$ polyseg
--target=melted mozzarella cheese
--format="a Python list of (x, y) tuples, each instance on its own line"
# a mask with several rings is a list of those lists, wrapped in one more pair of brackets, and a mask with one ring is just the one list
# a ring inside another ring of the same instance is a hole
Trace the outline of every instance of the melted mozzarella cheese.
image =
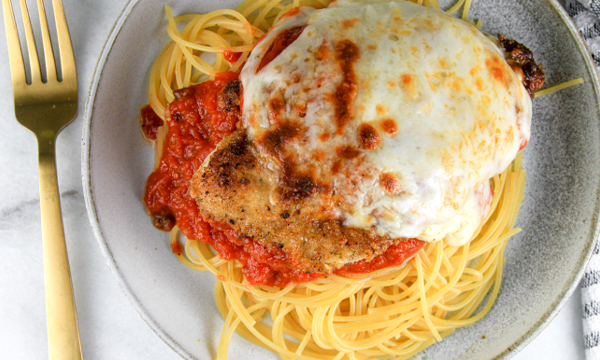
[[(252, 140), (259, 142), (262, 136), (285, 123), (299, 124), (302, 135), (286, 141), (282, 156), (275, 160), (272, 153), (263, 151), (264, 156), (271, 159), (274, 167), (281, 166), (282, 157), (293, 162), (297, 172), (309, 174), (333, 189), (331, 193), (318, 199), (328, 216), (337, 218), (347, 226), (376, 229), (377, 234), (434, 241), (444, 238), (454, 245), (465, 244), (487, 213), (491, 199), (488, 180), (505, 169), (530, 138), (531, 100), (522, 84), (505, 60), (502, 50), (478, 29), (443, 12), (406, 2), (361, 1), (357, 2), (337, 0), (327, 9), (301, 8), (299, 12), (281, 19), (252, 52), (241, 74), (243, 88), (243, 124)], [(306, 25), (298, 38), (263, 68), (257, 71), (263, 55), (282, 31)], [(346, 52), (348, 48), (358, 53), (355, 59)]]

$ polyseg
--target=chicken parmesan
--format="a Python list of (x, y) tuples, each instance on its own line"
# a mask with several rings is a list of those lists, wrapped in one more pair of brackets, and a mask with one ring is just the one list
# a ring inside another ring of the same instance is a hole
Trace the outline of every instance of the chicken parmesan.
[[(502, 35), (493, 36), (466, 22), (443, 13), (433, 0), (415, 0), (418, 4), (370, 0), (244, 0), (235, 10), (221, 9), (206, 13), (174, 17), (167, 6), (168, 33), (172, 40), (157, 57), (149, 76), (149, 105), (142, 110), (142, 130), (147, 138), (156, 140), (155, 169), (147, 180), (144, 201), (156, 227), (169, 232), (172, 252), (188, 269), (211, 272), (217, 279), (213, 296), (224, 321), (216, 359), (226, 359), (233, 332), (287, 359), (408, 359), (458, 329), (475, 323), (489, 311), (500, 291), (506, 242), (521, 229), (514, 228), (526, 181), (520, 152), (529, 141), (534, 91), (542, 86), (545, 76), (528, 48)], [(450, 14), (462, 9), (462, 19), (466, 20), (471, 2), (459, 2), (447, 9)], [(213, 53), (214, 62), (204, 61), (206, 53)]]
[(212, 223), (225, 224), (237, 239), (250, 239), (267, 249), (277, 249), (288, 268), (308, 273), (329, 273), (359, 261), (370, 261), (391, 247), (412, 238), (427, 242), (443, 240), (452, 245), (462, 245), (470, 239), (487, 214), (493, 194), (488, 180), (504, 170), (529, 141), (532, 109), (531, 94), (543, 84), (543, 74), (526, 47), (502, 36), (494, 39), (473, 26), (446, 13), (407, 2), (353, 1), (337, 0), (325, 9), (302, 7), (289, 12), (255, 46), (243, 68), (233, 97), (227, 97), (226, 103), (239, 107), (241, 115), (237, 130), (218, 144), (192, 178), (189, 189), (204, 219)]

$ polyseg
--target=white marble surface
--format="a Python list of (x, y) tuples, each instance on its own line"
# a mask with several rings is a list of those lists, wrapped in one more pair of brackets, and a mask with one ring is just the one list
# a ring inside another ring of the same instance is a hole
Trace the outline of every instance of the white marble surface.
[[(87, 93), (96, 62), (106, 37), (125, 3), (125, 0), (64, 0), (71, 30), (78, 68), (79, 86), (79, 116), (60, 136), (58, 142), (58, 171), (66, 236), (78, 312), (83, 353), (85, 359), (179, 359), (178, 355), (165, 345), (141, 319), (123, 294), (105, 261), (90, 228), (83, 198), (80, 171), (80, 144), (82, 120)], [(0, 42), (0, 109), (2, 127), (0, 134), (0, 291), (0, 359), (43, 359), (47, 357), (42, 256), (36, 148), (34, 137), (15, 122), (4, 29), (1, 27)], [(557, 316), (539, 336), (513, 358), (517, 360), (536, 359), (584, 359), (581, 319), (582, 315), (580, 294), (578, 289)]]

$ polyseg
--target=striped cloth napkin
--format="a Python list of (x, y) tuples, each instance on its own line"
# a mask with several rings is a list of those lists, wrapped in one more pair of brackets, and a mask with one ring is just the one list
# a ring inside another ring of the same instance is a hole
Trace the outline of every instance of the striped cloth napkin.
[[(590, 262), (585, 272), (580, 285), (582, 293), (584, 342), (586, 360), (600, 360), (600, 246), (598, 243), (595, 248)], [(565, 0), (565, 8), (585, 41), (598, 70), (600, 70), (600, 0)]]
[(583, 314), (584, 346), (585, 348), (586, 360), (600, 360), (600, 243), (597, 243), (590, 261), (580, 284), (582, 292)]
[(584, 38), (588, 48), (597, 67), (600, 67), (600, 0), (565, 0), (565, 7), (583, 38)]

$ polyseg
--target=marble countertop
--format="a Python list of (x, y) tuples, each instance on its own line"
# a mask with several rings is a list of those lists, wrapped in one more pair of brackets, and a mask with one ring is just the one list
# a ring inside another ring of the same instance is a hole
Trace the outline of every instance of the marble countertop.
[[(84, 359), (179, 359), (178, 355), (159, 339), (138, 315), (121, 290), (107, 265), (91, 230), (83, 196), (80, 167), (81, 129), (87, 93), (96, 63), (105, 40), (125, 4), (126, 0), (63, 0), (69, 21), (78, 69), (79, 85), (79, 116), (59, 137), (57, 144), (58, 173), (65, 229), (78, 314)], [(0, 113), (3, 117), (0, 135), (0, 209), (0, 359), (42, 359), (47, 357), (44, 291), (36, 148), (35, 138), (15, 121), (5, 33), (3, 27), (0, 36), (0, 87), (4, 95), (0, 99)], [(573, 296), (546, 329), (513, 359), (584, 359), (581, 299), (580, 291), (576, 290)]]

